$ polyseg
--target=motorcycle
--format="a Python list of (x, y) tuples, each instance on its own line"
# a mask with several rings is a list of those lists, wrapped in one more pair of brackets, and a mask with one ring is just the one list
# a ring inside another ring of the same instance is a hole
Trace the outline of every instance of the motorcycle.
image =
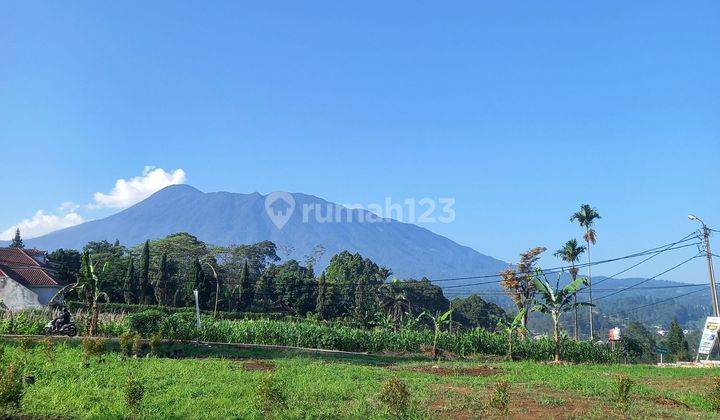
[(76, 336), (78, 332), (76, 325), (72, 322), (63, 325), (58, 328), (54, 325), (51, 320), (43, 329), (43, 333), (48, 336), (53, 335), (67, 335), (68, 337), (72, 337)]

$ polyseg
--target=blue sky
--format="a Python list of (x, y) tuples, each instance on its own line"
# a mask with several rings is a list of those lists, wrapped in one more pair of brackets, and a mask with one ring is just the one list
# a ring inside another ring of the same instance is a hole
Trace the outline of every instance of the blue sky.
[[(214, 3), (144, 2), (5, 3), (0, 18), (0, 141), (3, 154), (0, 232), (38, 212), (63, 218), (69, 211), (85, 220), (108, 215), (122, 206), (94, 201), (94, 193), (110, 194), (117, 180), (140, 176), (145, 166), (158, 167), (204, 191), (267, 192), (278, 190), (310, 193), (338, 203), (372, 203), (410, 198), (454, 197), (457, 217), (453, 223), (426, 225), (432, 230), (499, 259), (514, 260), (519, 252), (538, 244), (553, 249), (582, 232), (567, 220), (580, 203), (589, 202), (601, 212), (595, 258), (611, 258), (676, 240), (697, 227), (685, 217), (691, 211), (720, 228), (720, 189), (717, 177), (720, 152), (720, 4), (711, 1), (682, 4), (675, 2), (452, 2), (413, 2), (312, 2)], [(687, 258), (694, 251), (686, 250), (653, 259), (627, 275), (651, 276)], [(703, 261), (698, 260), (664, 277), (695, 282), (707, 281)], [(608, 275), (624, 266), (617, 264), (596, 270)], [(542, 264), (557, 265), (550, 256)]]

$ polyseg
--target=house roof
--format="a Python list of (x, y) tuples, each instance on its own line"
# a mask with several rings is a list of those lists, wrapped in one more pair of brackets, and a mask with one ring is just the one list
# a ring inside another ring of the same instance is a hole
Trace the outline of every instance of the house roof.
[(32, 266), (39, 267), (40, 263), (32, 257), (30, 253), (21, 248), (8, 247), (6, 248), (0, 248), (0, 263), (11, 267), (18, 266)]
[[(27, 251), (20, 248), (0, 248), (0, 276), (9, 277), (26, 287), (33, 286), (57, 286), (61, 284), (54, 278), (54, 271), (51, 265), (42, 265), (36, 260)], [(40, 250), (31, 250), (35, 252)]]

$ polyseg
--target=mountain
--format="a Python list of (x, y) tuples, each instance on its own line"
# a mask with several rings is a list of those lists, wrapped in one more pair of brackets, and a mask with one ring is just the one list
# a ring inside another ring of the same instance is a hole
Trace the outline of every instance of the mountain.
[[(266, 197), (258, 193), (246, 194), (223, 192), (206, 193), (187, 185), (174, 185), (162, 189), (143, 201), (114, 215), (50, 233), (44, 236), (26, 240), (25, 245), (42, 249), (72, 248), (79, 249), (89, 241), (106, 240), (118, 240), (126, 246), (132, 246), (149, 239), (157, 239), (176, 232), (188, 232), (213, 245), (247, 244), (269, 239), (278, 245), (278, 254), (284, 259), (294, 258), (301, 261), (319, 244), (327, 249), (317, 266), (324, 268), (333, 255), (343, 250), (357, 252), (391, 269), (398, 278), (436, 278), (462, 276), (473, 274), (495, 274), (506, 267), (507, 263), (480, 253), (421, 227), (388, 219), (379, 219), (364, 210), (348, 209), (314, 196), (296, 193), (284, 197), (294, 202), (294, 210), (282, 229), (277, 228), (268, 214), (286, 212), (290, 206), (282, 200), (273, 200), (270, 210), (266, 211)], [(326, 221), (330, 213), (333, 221)]]

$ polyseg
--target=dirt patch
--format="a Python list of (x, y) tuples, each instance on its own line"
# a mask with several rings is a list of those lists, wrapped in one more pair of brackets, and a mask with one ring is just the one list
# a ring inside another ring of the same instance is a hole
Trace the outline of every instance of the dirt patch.
[(646, 397), (645, 399), (654, 403), (655, 404), (667, 407), (681, 408), (685, 408), (690, 409), (688, 405), (680, 401), (671, 398), (656, 396)]
[(246, 371), (275, 371), (276, 365), (272, 362), (260, 360), (248, 360), (243, 362), (243, 366)]
[(502, 374), (503, 370), (499, 367), (487, 366), (461, 367), (443, 367), (435, 365), (426, 365), (424, 366), (420, 366), (408, 368), (401, 368), (397, 370), (403, 370), (441, 376), (489, 376)]

